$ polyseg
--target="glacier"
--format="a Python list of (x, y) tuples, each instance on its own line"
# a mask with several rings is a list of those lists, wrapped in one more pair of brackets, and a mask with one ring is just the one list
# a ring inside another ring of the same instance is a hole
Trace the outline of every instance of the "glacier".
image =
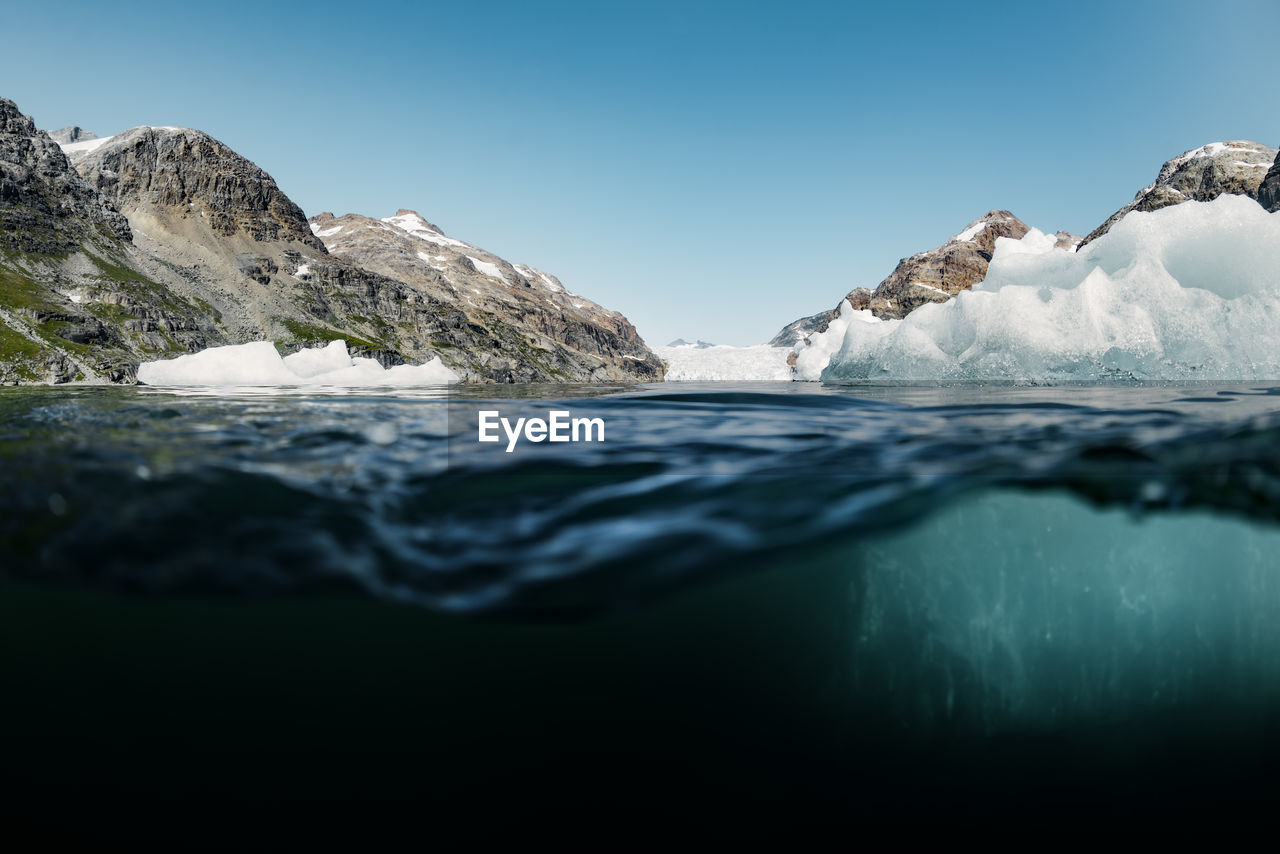
[(705, 347), (686, 345), (653, 348), (655, 353), (667, 363), (666, 382), (716, 381), (789, 381), (793, 379), (792, 370), (787, 361), (791, 349), (761, 345), (744, 346), (716, 345)]
[(301, 350), (283, 358), (270, 341), (215, 347), (169, 360), (145, 362), (138, 367), (137, 378), (140, 383), (157, 386), (312, 386), (323, 385), (343, 387), (416, 387), (456, 383), (460, 378), (437, 357), (422, 365), (402, 365), (385, 369), (375, 359), (350, 356), (344, 341), (336, 339), (325, 346)]
[(1120, 380), (1241, 380), (1280, 379), (1280, 212), (1270, 214), (1249, 197), (1225, 195), (1208, 202), (1189, 202), (1151, 212), (1130, 212), (1109, 232), (1077, 252), (1053, 247), (1054, 238), (1034, 229), (1021, 240), (999, 239), (985, 280), (947, 302), (923, 306), (903, 319), (875, 322), (844, 303), (839, 319), (797, 351), (797, 380), (962, 380), (1093, 381)]

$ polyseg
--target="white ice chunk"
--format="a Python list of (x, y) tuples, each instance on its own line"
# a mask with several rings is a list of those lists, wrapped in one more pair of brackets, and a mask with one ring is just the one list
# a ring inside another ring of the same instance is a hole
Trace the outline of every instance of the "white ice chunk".
[(141, 363), (137, 374), (139, 382), (156, 386), (267, 386), (326, 385), (349, 387), (374, 386), (428, 386), (457, 382), (460, 378), (437, 358), (418, 366), (404, 365), (385, 370), (375, 359), (350, 357), (344, 341), (334, 341), (323, 347), (303, 350), (282, 359), (272, 342), (262, 342), (210, 348), (199, 353), (186, 355), (170, 360)]
[(831, 320), (825, 333), (810, 336), (808, 345), (800, 345), (797, 349), (798, 354), (795, 371), (795, 378), (804, 380), (811, 379), (816, 381), (828, 364), (835, 351), (839, 349), (849, 328), (854, 325), (882, 328), (884, 322), (868, 310), (855, 310), (847, 299), (841, 303), (837, 317)]

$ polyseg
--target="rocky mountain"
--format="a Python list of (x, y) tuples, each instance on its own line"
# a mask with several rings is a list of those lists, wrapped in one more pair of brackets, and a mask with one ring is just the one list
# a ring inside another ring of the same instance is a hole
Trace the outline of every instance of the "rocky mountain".
[[(894, 271), (874, 289), (855, 288), (844, 297), (857, 310), (868, 310), (881, 319), (900, 319), (921, 306), (935, 302), (943, 302), (984, 279), (998, 238), (1021, 239), (1030, 228), (1007, 210), (993, 210), (972, 222), (941, 246), (900, 260)], [(773, 346), (795, 346), (812, 334), (823, 331), (840, 310), (838, 305), (834, 309), (794, 321), (783, 328), (769, 343)], [(1065, 232), (1057, 232), (1057, 245), (1069, 248), (1079, 244), (1080, 237)]]
[(310, 228), (332, 256), (407, 284), (419, 294), (460, 309), (469, 326), (495, 342), (490, 348), (460, 347), (454, 355), (469, 370), (498, 379), (523, 382), (567, 380), (582, 381), (662, 378), (663, 366), (626, 318), (566, 289), (556, 277), (526, 265), (513, 264), (485, 250), (451, 237), (413, 210), (401, 209), (394, 216), (378, 219), (352, 214), (337, 217), (327, 212), (311, 219)]
[(795, 347), (810, 335), (819, 331), (825, 329), (833, 313), (829, 311), (824, 311), (816, 314), (801, 318), (787, 325), (768, 342), (769, 346), (776, 347)]
[(58, 145), (7, 101), (0, 102), (0, 263), (0, 381), (133, 380), (137, 363), (216, 345), (267, 339), (284, 352), (343, 338), (353, 352), (376, 358), (385, 365), (425, 362), (437, 356), (466, 380), (484, 382), (661, 380), (664, 367), (623, 317), (566, 291), (553, 276), (511, 264), (459, 241), (445, 263), (418, 257), (426, 242), (403, 228), (379, 223), (402, 240), (374, 243), (341, 240), (332, 255), (298, 206), (283, 193), (268, 173), (205, 133), (185, 128), (143, 126), (103, 139), (73, 127), (58, 134), (71, 141)]
[(973, 222), (941, 246), (901, 260), (893, 272), (872, 291), (857, 288), (846, 297), (858, 308), (870, 309), (876, 316), (887, 319), (899, 319), (925, 303), (945, 301), (983, 279), (998, 237), (1019, 239), (1029, 231), (1029, 227), (1008, 211), (994, 209)]
[(61, 145), (94, 140), (98, 138), (97, 135), (91, 132), (77, 126), (71, 126), (52, 131), (47, 132), (49, 137), (55, 142)]
[(1280, 154), (1275, 161), (1259, 186), (1257, 192), (1257, 200), (1267, 211), (1272, 212), (1280, 211)]
[(1223, 194), (1244, 195), (1259, 199), (1260, 187), (1277, 157), (1277, 150), (1251, 141), (1228, 141), (1211, 143), (1186, 152), (1164, 163), (1154, 181), (1139, 191), (1131, 202), (1117, 211), (1083, 240), (1081, 245), (1087, 244), (1104, 234), (1125, 215), (1132, 211), (1151, 211), (1188, 201), (1209, 201)]
[(0, 382), (59, 382), (71, 380), (131, 381), (137, 362), (202, 348), (209, 342), (197, 321), (204, 309), (148, 275), (126, 218), (75, 170), (62, 150), (10, 101), (0, 99)]
[(36, 128), (30, 118), (20, 113), (12, 101), (0, 98), (0, 245), (10, 250), (46, 254), (66, 253), (89, 240), (103, 240), (112, 243), (130, 240), (129, 226), (119, 212), (102, 200), (92, 187), (73, 169), (59, 146)]

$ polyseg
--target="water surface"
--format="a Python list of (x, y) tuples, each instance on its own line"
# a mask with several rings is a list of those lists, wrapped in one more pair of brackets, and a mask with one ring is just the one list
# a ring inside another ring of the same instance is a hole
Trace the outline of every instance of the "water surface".
[[(83, 762), (140, 769), (113, 783), (130, 797), (164, 798), (194, 791), (189, 763), (208, 771), (197, 785), (262, 806), (284, 785), (304, 799), (430, 798), (453, 809), (483, 804), (493, 766), (504, 768), (528, 806), (569, 796), (598, 804), (608, 790), (636, 805), (657, 790), (720, 807), (758, 801), (789, 810), (972, 811), (1010, 803), (1030, 810), (1087, 802), (1091, 809), (1161, 810), (1190, 802), (1243, 806), (1274, 795), (1280, 694), (1280, 389), (1254, 384), (1063, 386), (756, 384), (469, 387), (423, 393), (270, 389), (187, 392), (147, 388), (29, 388), (0, 390), (0, 560), (4, 568), (4, 672), (22, 700), (6, 707), (6, 728), (35, 734), (15, 761), (27, 793), (66, 793), (49, 755), (102, 783)], [(560, 409), (606, 421), (604, 443), (523, 445), (514, 453), (475, 441), (477, 410), (529, 417)], [(293, 763), (272, 778), (237, 773), (282, 749)], [(86, 707), (102, 710), (101, 729), (76, 725)]]

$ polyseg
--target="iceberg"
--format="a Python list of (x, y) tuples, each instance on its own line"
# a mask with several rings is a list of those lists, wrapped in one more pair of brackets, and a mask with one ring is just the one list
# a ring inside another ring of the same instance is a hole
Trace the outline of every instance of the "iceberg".
[(1280, 379), (1280, 212), (1270, 214), (1249, 197), (1225, 195), (1208, 202), (1189, 202), (1155, 211), (1128, 213), (1111, 231), (1078, 252), (1054, 247), (1054, 238), (1034, 229), (1020, 241), (999, 237), (986, 279), (949, 301), (922, 306), (904, 319), (869, 322), (844, 305), (840, 319), (798, 351), (796, 374), (802, 380), (977, 380), (1094, 381), (1114, 379), (1187, 380)]
[(265, 341), (217, 347), (169, 360), (145, 362), (139, 366), (137, 377), (140, 383), (159, 386), (275, 386), (324, 385), (346, 387), (386, 386), (409, 387), (440, 385), (459, 381), (459, 376), (444, 365), (438, 357), (422, 365), (403, 365), (385, 369), (375, 359), (350, 356), (344, 341), (336, 340), (325, 346), (302, 350), (282, 358), (272, 343)]

